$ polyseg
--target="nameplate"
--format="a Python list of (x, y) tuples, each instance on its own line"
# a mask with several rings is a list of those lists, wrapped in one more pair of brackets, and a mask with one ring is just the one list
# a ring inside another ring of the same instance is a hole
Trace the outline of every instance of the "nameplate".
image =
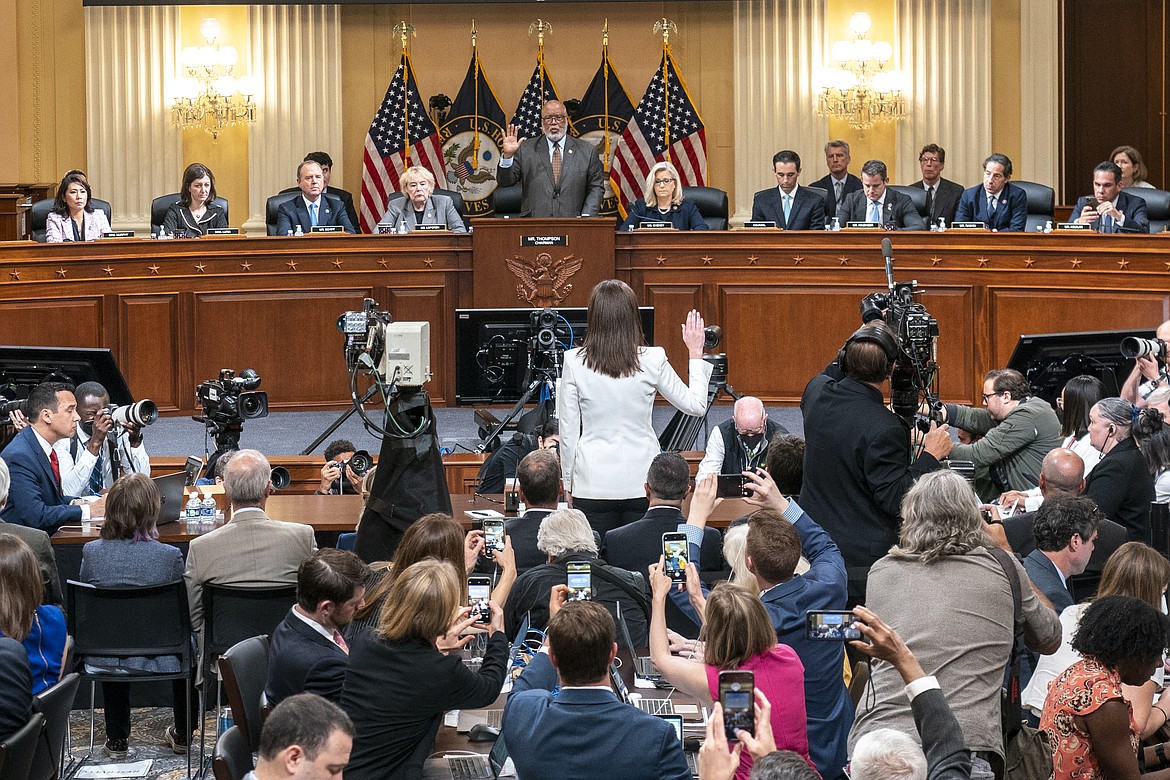
[(101, 233), (101, 238), (132, 238), (136, 236), (135, 231), (105, 231)]
[(521, 247), (568, 246), (568, 235), (522, 235), (520, 242)]
[(879, 229), (883, 226), (880, 222), (862, 221), (848, 221), (846, 224), (846, 228), (851, 229)]
[(1093, 225), (1090, 223), (1065, 222), (1055, 224), (1055, 230), (1070, 231), (1084, 231), (1093, 232)]
[(967, 230), (983, 230), (987, 229), (986, 223), (979, 221), (971, 221), (959, 222), (951, 222), (950, 229)]
[(748, 221), (744, 223), (744, 228), (764, 228), (775, 229), (778, 224), (774, 221)]
[(375, 225), (375, 232), (378, 234), (396, 234), (396, 226), (389, 223), (379, 223)]
[(652, 230), (673, 229), (673, 224), (668, 221), (656, 221), (643, 221), (638, 224), (638, 229)]
[(343, 227), (339, 225), (323, 226), (319, 225), (310, 228), (309, 233), (325, 233), (329, 234), (336, 233), (341, 233), (345, 232)]
[(414, 231), (430, 232), (447, 232), (447, 227), (443, 224), (420, 224), (415, 226)]
[(209, 228), (204, 235), (211, 236), (235, 236), (240, 234), (240, 228)]

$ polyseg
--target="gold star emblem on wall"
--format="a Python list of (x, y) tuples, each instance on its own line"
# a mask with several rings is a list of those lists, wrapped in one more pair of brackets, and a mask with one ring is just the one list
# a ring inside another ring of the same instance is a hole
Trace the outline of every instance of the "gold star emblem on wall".
[(252, 264), (246, 260), (241, 264), (241, 268), (245, 271), (250, 271)]
[(932, 256), (930, 259), (932, 263), (932, 267), (938, 266), (942, 263), (942, 258), (937, 256)]
[(1120, 269), (1127, 269), (1130, 261), (1126, 259), (1120, 259), (1117, 261)]
[(105, 272), (107, 276), (113, 276), (113, 268), (111, 267), (105, 267), (101, 269)]
[(290, 270), (295, 271), (297, 270), (297, 263), (294, 259), (289, 261), (286, 261), (286, 265)]
[[(10, 279), (16, 281), (20, 281), (20, 271), (15, 270), (9, 272)], [(1170, 263), (1167, 263), (1168, 267), (1170, 267)]]
[(749, 265), (756, 265), (758, 260), (758, 256), (748, 256), (747, 259)]
[(704, 264), (709, 266), (712, 265), (713, 259), (711, 256), (703, 256), (701, 259)]
[(67, 273), (67, 270), (63, 268), (56, 270), (56, 274), (61, 278), (65, 278)]
[(798, 266), (802, 265), (805, 258), (802, 256), (795, 256), (791, 259), (793, 259), (794, 266)]
[(1035, 266), (1035, 261), (1030, 257), (1024, 259), (1024, 263), (1027, 268), (1031, 268)]
[[(199, 263), (194, 266), (195, 270), (200, 273), (205, 273), (206, 268), (205, 264)], [(157, 274), (157, 270), (152, 269), (152, 271)]]
[(1071, 264), (1073, 268), (1078, 268), (1082, 265), (1082, 260), (1078, 258), (1071, 259)]
[(654, 259), (656, 259), (658, 265), (665, 265), (668, 259), (664, 256), (658, 256)]
[(977, 261), (981, 267), (986, 267), (989, 262), (989, 259), (984, 257), (978, 257)]
[(338, 269), (341, 269), (344, 261), (339, 258), (332, 260), (332, 264)]
[(850, 261), (847, 256), (839, 256), (838, 259), (841, 266), (848, 266)]

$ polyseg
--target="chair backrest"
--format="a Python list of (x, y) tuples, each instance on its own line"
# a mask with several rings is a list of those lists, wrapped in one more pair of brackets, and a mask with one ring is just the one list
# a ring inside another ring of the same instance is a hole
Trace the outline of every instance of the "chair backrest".
[(682, 188), (682, 198), (694, 203), (710, 229), (715, 230), (728, 230), (728, 197), (726, 191), (711, 187), (705, 187), (691, 186)]
[(34, 713), (26, 725), (0, 743), (0, 780), (29, 780), (36, 749), (45, 725), (45, 716), (40, 713)]
[(356, 546), (356, 532), (347, 532), (339, 534), (336, 544), (337, 549), (342, 550), (353, 551)]
[(258, 751), (262, 724), (261, 699), (267, 681), (269, 665), (269, 639), (267, 634), (243, 640), (225, 651), (218, 659), (220, 678), (231, 709), (235, 727), (244, 733), (250, 752)]
[(241, 780), (254, 769), (252, 751), (246, 739), (237, 726), (232, 726), (221, 735), (215, 747), (212, 765), (215, 780)]
[(830, 210), (835, 204), (835, 202), (827, 189), (813, 186), (806, 186), (801, 183), (801, 187), (813, 193), (819, 194), (824, 201), (825, 224), (828, 225), (831, 221), (829, 217)]
[(203, 611), (205, 618), (203, 634), (203, 655), (205, 663), (210, 665), (218, 656), (243, 640), (261, 635), (270, 635), (285, 617), (296, 600), (296, 586), (291, 584), (265, 587), (241, 587), (205, 583), (203, 590)]
[(1124, 190), (1128, 195), (1139, 197), (1145, 201), (1147, 206), (1147, 211), (1150, 227), (1150, 233), (1162, 232), (1170, 228), (1170, 193), (1164, 190), (1138, 187), (1131, 187)]
[(491, 195), (494, 209), (494, 216), (501, 217), (512, 217), (519, 216), (522, 211), (522, 186), (520, 183), (506, 187), (497, 186)]
[(870, 678), (870, 668), (869, 664), (863, 661), (859, 661), (853, 666), (851, 681), (848, 689), (854, 708), (860, 702)]
[(33, 710), (45, 715), (45, 729), (36, 749), (31, 777), (37, 780), (59, 777), (69, 726), (69, 717), (80, 682), (80, 676), (76, 673), (70, 673), (52, 687), (33, 697)]
[(271, 236), (276, 234), (276, 226), (278, 217), (277, 213), (279, 208), (283, 203), (291, 201), (301, 194), (299, 188), (292, 188), (294, 189), (284, 191), (268, 198), (266, 204), (266, 217), (267, 235)]
[[(56, 198), (47, 198), (33, 204), (30, 211), (30, 233), (32, 240), (43, 243), (46, 239), (47, 219), (52, 210)], [(112, 208), (108, 202), (94, 198), (90, 201), (94, 208), (102, 210), (105, 214), (108, 222), (112, 225)]]
[(182, 669), (189, 669), (191, 661), (191, 626), (186, 588), (183, 580), (152, 586), (104, 587), (68, 580), (66, 593), (68, 633), (74, 637), (76, 655), (82, 659), (88, 656), (111, 656), (116, 657), (170, 655), (179, 656)]
[(901, 185), (888, 185), (886, 187), (909, 197), (914, 207), (920, 216), (929, 223), (930, 213), (926, 203), (926, 192), (923, 188)]
[(1027, 198), (1027, 212), (1026, 231), (1033, 232), (1047, 222), (1055, 220), (1055, 193), (1054, 189), (1045, 185), (1033, 182), (1020, 180), (1012, 180), (1011, 185), (1020, 187), (1024, 191)]
[(466, 206), (461, 193), (451, 190), (436, 188), (433, 193), (437, 194), (444, 195), (452, 199), (454, 207), (460, 216), (466, 228), (470, 229), (470, 222), (466, 212)]

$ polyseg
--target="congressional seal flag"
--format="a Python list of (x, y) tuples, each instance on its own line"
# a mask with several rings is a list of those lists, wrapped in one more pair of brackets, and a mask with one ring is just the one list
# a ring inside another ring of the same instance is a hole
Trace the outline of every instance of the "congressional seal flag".
[(707, 163), (704, 125), (679, 73), (668, 44), (664, 42), (664, 51), (660, 67), (653, 77), (635, 110), (633, 118), (622, 133), (611, 164), (610, 179), (618, 196), (621, 213), (626, 216), (630, 203), (641, 196), (646, 177), (655, 162), (669, 159), (680, 173), (680, 186), (706, 186)]
[(494, 210), (492, 194), (497, 186), (496, 169), (500, 156), (500, 147), (505, 131), (505, 114), (484, 73), (473, 42), (473, 55), (465, 78), (453, 102), (446, 121), (439, 131), (445, 165), (445, 188), (460, 192), (464, 200), (465, 212), (469, 217), (490, 215)]
[[(633, 115), (634, 108), (631, 100), (612, 65), (608, 56), (608, 30), (604, 34), (601, 64), (572, 118), (574, 128), (578, 137), (591, 143), (597, 148), (607, 175), (611, 168), (612, 155), (622, 134)], [(615, 216), (618, 212), (618, 200), (611, 186), (606, 192), (598, 216)]]
[(419, 165), (429, 169), (438, 181), (444, 180), (443, 152), (437, 129), (428, 115), (420, 98), (409, 55), (404, 43), (402, 58), (365, 138), (363, 168), (359, 215), (362, 231), (369, 233), (384, 214), (390, 195), (399, 190), (400, 175), (410, 166)]
[[(551, 24), (539, 19), (529, 26), (529, 33), (538, 32), (537, 62), (532, 75), (520, 98), (511, 122), (517, 129), (517, 137), (524, 139), (537, 137), (543, 133), (542, 116), (542, 108), (544, 103), (550, 100), (560, 101), (559, 95), (545, 65), (544, 58), (544, 36), (551, 32)], [(571, 121), (568, 133), (575, 134)]]

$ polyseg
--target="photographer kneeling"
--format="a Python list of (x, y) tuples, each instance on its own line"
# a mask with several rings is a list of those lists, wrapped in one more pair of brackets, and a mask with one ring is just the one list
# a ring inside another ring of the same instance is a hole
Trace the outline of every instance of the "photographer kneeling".
[[(328, 445), (324, 453), (325, 463), (320, 472), (321, 477), (319, 485), (315, 492), (319, 495), (335, 495), (345, 493), (362, 495), (363, 478), (368, 468), (369, 455), (363, 451), (365, 463), (359, 463), (359, 468), (355, 470), (355, 464), (351, 463), (355, 458), (356, 446), (348, 440), (338, 439)], [(348, 487), (342, 484), (341, 475), (343, 467)]]

